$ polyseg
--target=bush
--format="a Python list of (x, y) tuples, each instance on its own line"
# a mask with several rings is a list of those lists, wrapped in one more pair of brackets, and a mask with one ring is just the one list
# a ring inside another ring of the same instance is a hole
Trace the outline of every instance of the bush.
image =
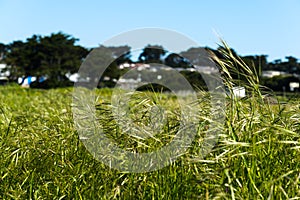
[(292, 82), (299, 82), (299, 79), (295, 77), (290, 75), (288, 76), (284, 76), (280, 75), (282, 76), (275, 76), (271, 78), (262, 78), (261, 80), (261, 84), (273, 90), (274, 91), (283, 91), (283, 89), (284, 87), (286, 91), (290, 91), (290, 88), (289, 83)]
[(65, 77), (64, 79), (59, 81), (59, 80), (52, 79), (48, 79), (42, 82), (38, 82), (36, 81), (30, 84), (30, 86), (31, 88), (46, 89), (56, 88), (69, 87), (74, 85), (74, 82), (71, 81)]

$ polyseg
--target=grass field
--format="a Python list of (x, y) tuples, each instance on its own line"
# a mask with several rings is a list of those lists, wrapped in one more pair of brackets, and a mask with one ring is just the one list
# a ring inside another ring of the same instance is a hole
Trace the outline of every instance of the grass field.
[[(71, 100), (72, 88), (66, 89), (44, 90), (23, 89), (16, 86), (0, 87), (0, 130), (1, 134), (0, 147), (0, 193), (3, 199), (145, 199), (238, 199), (257, 198), (264, 199), (295, 198), (300, 197), (300, 158), (299, 154), (300, 112), (300, 101), (296, 99), (284, 105), (269, 105), (262, 102), (258, 99), (228, 100), (224, 130), (212, 152), (204, 158), (197, 157), (199, 145), (197, 138), (187, 153), (171, 165), (157, 171), (137, 174), (118, 172), (93, 159), (80, 141), (74, 127), (71, 109)], [(111, 90), (103, 89), (98, 92), (103, 101), (108, 100), (111, 94)], [(123, 140), (123, 145), (130, 149), (135, 142), (131, 143)]]
[[(15, 86), (0, 86), (0, 199), (300, 199), (300, 99), (291, 99), (285, 104), (270, 104), (262, 98), (261, 91), (255, 81), (255, 77), (248, 76), (248, 90), (252, 90), (252, 94), (245, 99), (227, 98), (224, 110), (226, 118), (223, 124), (219, 124), (223, 131), (218, 136), (218, 141), (210, 153), (202, 158), (201, 151), (202, 139), (210, 120), (206, 113), (209, 99), (204, 92), (198, 95), (200, 101), (199, 114), (199, 126), (197, 135), (185, 154), (170, 165), (156, 171), (141, 173), (131, 173), (123, 172), (113, 169), (94, 159), (82, 143), (74, 126), (72, 111), (72, 88), (45, 90), (26, 89)], [(107, 135), (116, 141), (120, 147), (130, 151), (145, 152), (159, 148), (171, 141), (173, 136), (179, 130), (180, 116), (175, 98), (167, 95), (148, 92), (132, 98), (132, 110), (129, 114), (135, 123), (131, 128), (140, 127), (144, 124), (149, 124), (148, 110), (149, 106), (158, 104), (167, 105), (168, 119), (161, 125), (162, 131), (154, 137), (146, 139), (133, 137), (125, 133), (128, 127), (117, 127), (109, 111), (110, 107), (109, 103), (113, 90), (107, 89), (101, 89), (96, 92), (98, 98), (96, 103), (97, 115), (103, 129)], [(229, 75), (223, 79), (228, 86), (233, 82)], [(227, 62), (219, 61), (222, 67), (227, 66)], [(225, 75), (230, 73), (224, 69)], [(250, 73), (245, 66), (245, 72)]]

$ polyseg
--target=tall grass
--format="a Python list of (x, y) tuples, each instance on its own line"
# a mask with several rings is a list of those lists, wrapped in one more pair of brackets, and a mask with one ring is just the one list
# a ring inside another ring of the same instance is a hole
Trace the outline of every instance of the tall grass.
[[(234, 85), (246, 86), (249, 97), (241, 99), (234, 97), (233, 93), (227, 97), (226, 119), (217, 143), (209, 154), (202, 158), (201, 153), (201, 145), (210, 120), (207, 111), (209, 107), (209, 98), (200, 98), (208, 95), (204, 92), (199, 93), (199, 131), (191, 146), (185, 154), (170, 165), (157, 171), (136, 174), (117, 171), (94, 159), (79, 139), (78, 134), (74, 127), (71, 109), (72, 103), (72, 88), (66, 89), (44, 90), (25, 89), (14, 86), (0, 87), (0, 193), (2, 199), (296, 199), (300, 198), (300, 158), (299, 154), (300, 146), (299, 134), (300, 130), (300, 100), (296, 99), (283, 105), (279, 104), (270, 104), (264, 100), (264, 88), (259, 85), (259, 80), (252, 65), (248, 66), (231, 52), (227, 44), (223, 42), (221, 52), (223, 59), (211, 55), (221, 69), (225, 85), (230, 88)], [(132, 151), (149, 151), (159, 148), (169, 142), (179, 128), (180, 116), (177, 99), (171, 95), (152, 93), (138, 93), (130, 99), (131, 109), (128, 113), (136, 124), (130, 127), (117, 127), (112, 115), (110, 101), (113, 90), (102, 89), (97, 92), (97, 103), (96, 108), (99, 122), (108, 136), (115, 140), (122, 148)], [(153, 137), (145, 139), (133, 137), (126, 133), (126, 128), (136, 129), (144, 124), (151, 124), (149, 108), (154, 105), (165, 107), (168, 114), (168, 120), (157, 126), (162, 126), (162, 131)], [(234, 79), (236, 72), (242, 79)]]

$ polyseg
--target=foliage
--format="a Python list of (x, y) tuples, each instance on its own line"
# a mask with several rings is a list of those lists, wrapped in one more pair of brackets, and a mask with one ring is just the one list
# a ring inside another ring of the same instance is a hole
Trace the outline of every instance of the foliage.
[(79, 72), (81, 79), (85, 80), (90, 79), (91, 84), (93, 81), (99, 88), (106, 87), (114, 87), (116, 80), (118, 80), (122, 73), (122, 70), (119, 69), (119, 65), (123, 63), (131, 63), (130, 57), (131, 57), (130, 51), (130, 47), (126, 46), (112, 47), (107, 47), (102, 45), (98, 47), (93, 49), (92, 50), (89, 55), (85, 60), (84, 64), (84, 71)]
[(279, 59), (280, 60), (276, 60), (268, 64), (268, 69), (273, 70), (283, 71), (287, 73), (295, 73), (300, 74), (300, 65), (297, 61), (297, 58), (295, 58), (291, 56), (288, 56), (286, 57), (287, 61), (285, 62), (284, 62)]
[(201, 90), (207, 90), (207, 86), (200, 73), (197, 72), (183, 71), (181, 72), (180, 72), (188, 81), (191, 85), (196, 91), (201, 88)]
[(6, 45), (2, 43), (0, 43), (0, 62), (1, 64), (6, 55), (7, 51), (7, 45)]
[(192, 64), (190, 64), (188, 60), (181, 56), (177, 54), (173, 53), (170, 54), (165, 58), (164, 63), (165, 65), (175, 68), (192, 68)]
[(143, 50), (141, 54), (139, 56), (138, 61), (144, 63), (163, 63), (162, 58), (166, 53), (166, 49), (165, 51), (162, 46), (156, 45), (147, 45)]
[(5, 61), (10, 67), (9, 69), (11, 74), (9, 78), (13, 81), (16, 81), (18, 77), (23, 77), (23, 81), (27, 76), (36, 76), (38, 81), (40, 77), (44, 77), (48, 79), (48, 81), (55, 85), (55, 82), (65, 79), (66, 74), (71, 74), (77, 72), (81, 63), (82, 59), (87, 55), (88, 51), (84, 48), (74, 44), (78, 40), (68, 35), (64, 34), (60, 32), (58, 33), (54, 33), (49, 36), (40, 36), (34, 35), (26, 40), (26, 42), (19, 41), (15, 41), (8, 46), (8, 52)]
[[(38, 80), (33, 86), (45, 88), (67, 86), (73, 83), (67, 80), (66, 74), (70, 75), (76, 73), (89, 51), (89, 50), (75, 43), (79, 40), (69, 35), (59, 32), (46, 36), (34, 35), (26, 40), (25, 42), (18, 40), (6, 45), (0, 42), (0, 62), (8, 64), (6, 70), (10, 70), (10, 81), (17, 82), (18, 78), (23, 78), (23, 82), (29, 76), (35, 76)], [(226, 59), (221, 52), (222, 48), (221, 46), (216, 50), (206, 47), (193, 47), (183, 51), (178, 54), (166, 51), (162, 46), (148, 44), (142, 51), (139, 56), (137, 61), (131, 61), (131, 54), (129, 46), (110, 47), (98, 46), (95, 54), (100, 57), (98, 61), (109, 65), (99, 80), (99, 77), (94, 77), (98, 73), (94, 70), (100, 67), (92, 60), (93, 65), (86, 74), (82, 74), (82, 80), (87, 79), (92, 79), (98, 83), (98, 87), (113, 87), (120, 76), (125, 73), (128, 69), (122, 71), (118, 67), (120, 64), (137, 62), (142, 63), (151, 63), (164, 64), (174, 68), (191, 68), (195, 65), (200, 66), (206, 66), (207, 62), (205, 59), (204, 51), (211, 51), (220, 59)], [(248, 55), (241, 58), (244, 63), (252, 68), (258, 76), (259, 79), (268, 86), (275, 90), (280, 91), (283, 86), (275, 86), (274, 80), (263, 78), (261, 76), (263, 70), (275, 70), (285, 72), (299, 78), (300, 70), (300, 65), (297, 58), (288, 55), (284, 61), (279, 59), (268, 63), (267, 55)], [(231, 62), (240, 73), (232, 73), (232, 78), (244, 81), (248, 78), (241, 76), (245, 73), (239, 68), (239, 64)], [(236, 57), (239, 55), (230, 47), (231, 54)], [(46, 78), (48, 79), (47, 83), (39, 83)], [(196, 76), (185, 72), (184, 73), (194, 77)], [(104, 55), (99, 55), (101, 51)], [(110, 63), (106, 63), (109, 59)], [(196, 85), (199, 85), (200, 80)]]
[(262, 78), (261, 81), (262, 82), (261, 84), (265, 86), (274, 91), (290, 91), (290, 82), (299, 82), (299, 78), (293, 77), (295, 76), (287, 75), (280, 75), (282, 76), (277, 76), (270, 78)]
[(265, 70), (269, 68), (268, 65), (267, 59), (267, 55), (258, 55), (254, 56), (243, 56), (242, 58), (245, 63), (249, 66), (254, 66), (257, 73), (259, 77), (262, 75), (262, 69), (264, 69)]

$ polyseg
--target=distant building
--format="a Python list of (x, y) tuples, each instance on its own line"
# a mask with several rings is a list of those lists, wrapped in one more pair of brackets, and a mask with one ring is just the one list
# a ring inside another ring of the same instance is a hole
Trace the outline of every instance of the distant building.
[(81, 81), (80, 76), (78, 73), (74, 73), (74, 74), (67, 73), (66, 76), (70, 81), (75, 82)]
[(7, 70), (5, 70), (7, 67), (7, 65), (2, 63), (1, 65), (0, 63), (0, 77), (6, 77), (7, 78), (10, 74), (11, 73)]
[(291, 82), (289, 83), (290, 91), (294, 92), (292, 91), (298, 91), (299, 89), (299, 82)]
[(8, 78), (10, 74), (8, 70), (6, 70), (7, 66), (6, 64), (0, 64), (0, 85), (2, 85), (6, 84), (9, 80)]
[(136, 78), (138, 79), (134, 79), (132, 78), (128, 79), (120, 78), (117, 83), (120, 88), (128, 90), (133, 90), (135, 89), (140, 85), (141, 81), (140, 77)]
[(196, 65), (194, 66), (197, 71), (204, 74), (211, 74), (219, 72), (217, 68), (218, 67), (204, 66), (198, 66)]
[(119, 69), (127, 69), (125, 68), (129, 69), (132, 68), (136, 68), (145, 69), (150, 67), (150, 66), (149, 64), (137, 63), (123, 63), (119, 65)]
[(286, 72), (273, 70), (264, 70), (266, 71), (262, 71), (262, 77), (271, 78), (277, 76), (284, 75), (288, 74)]

